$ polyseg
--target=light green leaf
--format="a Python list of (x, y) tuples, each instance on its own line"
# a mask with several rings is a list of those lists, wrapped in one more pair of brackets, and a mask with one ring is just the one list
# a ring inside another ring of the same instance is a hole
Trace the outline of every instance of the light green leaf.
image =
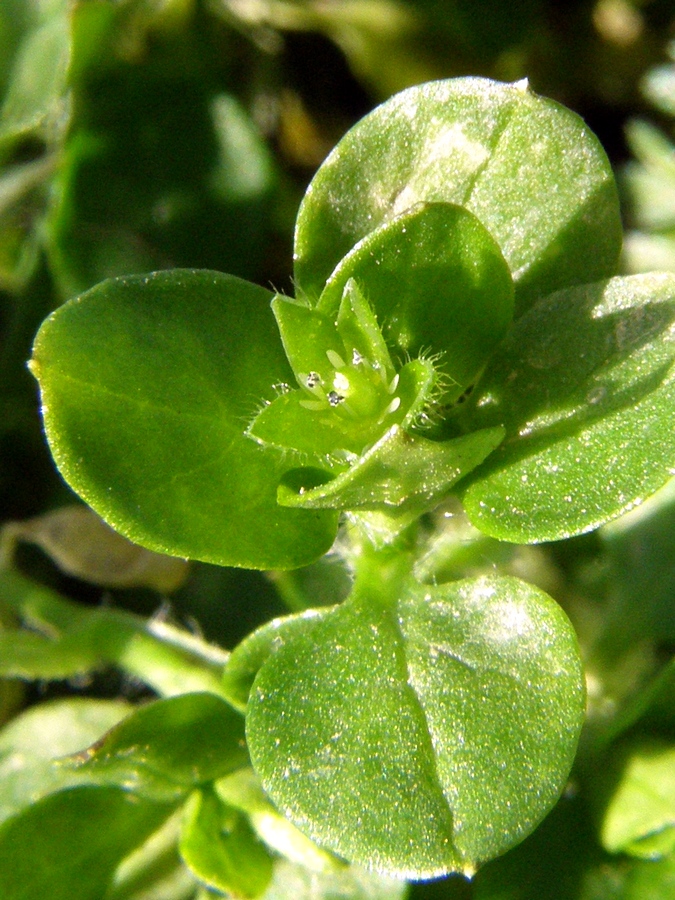
[(350, 866), (321, 873), (317, 873), (303, 866), (280, 861), (275, 866), (272, 882), (263, 896), (264, 900), (344, 900), (405, 900), (408, 889), (407, 885), (355, 866)]
[(497, 241), (516, 282), (518, 311), (554, 290), (614, 275), (621, 242), (621, 229), (617, 195), (610, 165), (598, 141), (574, 113), (529, 91), (526, 83), (504, 84), (480, 78), (461, 78), (413, 87), (385, 102), (348, 132), (319, 169), (300, 207), (295, 238), (295, 275), (298, 286), (308, 297), (316, 299), (341, 258), (374, 229), (422, 201), (455, 203), (473, 212)]
[(662, 486), (675, 471), (675, 432), (671, 422), (675, 399), (675, 344), (672, 338), (675, 321), (675, 275), (656, 273), (612, 280), (556, 293), (537, 304), (516, 325), (495, 356), (457, 421), (464, 432), (500, 424), (507, 430), (504, 442), (471, 477), (462, 498), (469, 518), (480, 530), (501, 540), (523, 543), (556, 540), (589, 531), (631, 509)]
[(42, 897), (51, 900), (101, 900), (117, 866), (126, 855), (158, 828), (172, 811), (173, 807), (145, 802), (117, 787), (81, 786), (49, 795), (8, 820), (0, 828), (0, 896), (5, 900), (35, 900)]
[(243, 717), (217, 695), (205, 693), (186, 694), (154, 702), (135, 711), (88, 749), (63, 762), (64, 767), (77, 771), (81, 779), (97, 784), (117, 784), (138, 795), (160, 802), (171, 802), (185, 796), (192, 788), (225, 775), (249, 763), (245, 746)]
[(336, 513), (299, 511), (279, 508), (275, 492), (282, 473), (293, 465), (292, 457), (258, 445), (243, 433), (275, 382), (288, 381), (291, 375), (269, 306), (271, 295), (266, 290), (230, 276), (209, 271), (175, 271), (108, 281), (58, 309), (40, 328), (31, 369), (40, 381), (46, 430), (54, 456), (68, 482), (105, 520), (135, 542), (161, 552), (229, 565), (257, 568), (299, 566), (320, 557), (332, 543), (336, 528)]
[(0, 140), (14, 139), (31, 130), (42, 130), (42, 137), (53, 138), (52, 132), (57, 125), (67, 122), (66, 82), (70, 53), (70, 32), (67, 6), (63, 2), (63, 7), (26, 35), (14, 62), (10, 83), (0, 111)]
[(659, 859), (675, 851), (675, 745), (664, 741), (648, 740), (644, 739), (634, 741), (624, 749), (619, 779), (606, 807), (601, 825), (601, 839), (604, 846), (609, 852), (621, 852), (647, 859)]
[(350, 600), (320, 617), (309, 619), (262, 664), (249, 699), (246, 729), (252, 760), (265, 789), (279, 807), (311, 839), (348, 859), (400, 878), (429, 878), (453, 871), (473, 872), (478, 864), (505, 851), (529, 833), (555, 803), (571, 766), (584, 712), (584, 693), (576, 638), (562, 610), (542, 591), (511, 578), (489, 578), (460, 582), (441, 587), (397, 586), (385, 576), (358, 581)]
[(246, 768), (218, 780), (214, 786), (217, 794), (224, 803), (245, 813), (252, 827), (263, 842), (274, 852), (315, 872), (322, 872), (342, 868), (345, 864), (332, 855), (322, 850), (304, 835), (285, 817), (278, 811), (264, 793), (256, 776), (252, 769)]
[(258, 840), (244, 816), (238, 810), (227, 806), (210, 790), (194, 791), (187, 804), (180, 842), (181, 855), (193, 874), (208, 887), (238, 898), (252, 898), (261, 896), (272, 877), (272, 859), (262, 843)]
[(39, 800), (43, 796), (80, 780), (72, 773), (53, 764), (54, 759), (80, 750), (96, 740), (130, 711), (129, 704), (119, 701), (107, 701), (73, 698), (42, 703), (27, 710), (13, 720), (0, 731), (0, 822)]
[(446, 203), (416, 204), (413, 209), (386, 222), (363, 238), (342, 260), (330, 277), (318, 302), (318, 309), (329, 316), (335, 316), (350, 278), (355, 280), (376, 314), (388, 345), (401, 356), (437, 355), (437, 365), (446, 378), (442, 395), (446, 403), (455, 400), (480, 372), (495, 347), (504, 336), (513, 316), (513, 283), (499, 246), (475, 216), (460, 207)]

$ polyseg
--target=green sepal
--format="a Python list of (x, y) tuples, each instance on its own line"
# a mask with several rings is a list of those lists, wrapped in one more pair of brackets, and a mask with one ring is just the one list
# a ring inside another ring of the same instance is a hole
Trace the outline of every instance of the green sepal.
[(505, 432), (499, 427), (488, 429), (443, 442), (436, 442), (406, 432), (398, 426), (393, 426), (380, 440), (346, 471), (334, 478), (313, 485), (322, 475), (315, 470), (291, 470), (286, 473), (278, 489), (279, 504), (304, 508), (331, 508), (353, 510), (378, 510), (398, 514), (416, 511), (420, 513), (431, 504), (438, 501), (453, 485), (477, 466), (500, 444)]
[[(247, 433), (261, 444), (279, 448), (288, 448), (317, 457), (333, 457), (325, 462), (329, 468), (343, 468), (351, 455), (360, 453), (393, 426), (410, 427), (430, 400), (436, 382), (434, 366), (427, 360), (413, 360), (402, 368), (396, 380), (389, 385), (364, 361), (350, 368), (364, 371), (364, 382), (361, 386), (361, 396), (356, 392), (356, 403), (348, 395), (341, 404), (333, 409), (328, 402), (323, 403), (307, 391), (297, 390), (282, 394), (262, 409), (250, 426)], [(371, 416), (360, 416), (356, 404), (362, 398), (364, 390), (368, 391), (367, 402), (374, 405), (376, 412)], [(389, 411), (390, 403), (399, 402), (394, 411)]]

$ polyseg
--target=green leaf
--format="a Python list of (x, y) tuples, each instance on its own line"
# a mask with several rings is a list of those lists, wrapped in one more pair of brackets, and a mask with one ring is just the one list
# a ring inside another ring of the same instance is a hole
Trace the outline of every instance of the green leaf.
[(126, 855), (156, 830), (172, 811), (172, 807), (145, 802), (117, 787), (83, 786), (57, 792), (44, 798), (8, 820), (0, 828), (0, 896), (5, 900), (35, 900), (42, 897), (51, 900), (101, 900), (117, 866)]
[(96, 740), (129, 712), (130, 706), (122, 701), (107, 701), (73, 698), (39, 704), (27, 710), (13, 720), (0, 731), (0, 823), (45, 796), (78, 780), (72, 773), (53, 764), (52, 760), (77, 751)]
[(243, 432), (275, 382), (287, 381), (291, 375), (269, 306), (271, 295), (264, 289), (224, 274), (178, 270), (108, 281), (60, 308), (44, 323), (36, 340), (32, 370), (40, 381), (46, 430), (56, 462), (69, 483), (106, 521), (135, 542), (161, 552), (228, 565), (256, 568), (301, 566), (319, 557), (330, 547), (336, 531), (336, 513), (287, 510), (276, 505), (276, 488), (282, 473), (294, 464), (289, 455), (256, 445)]
[(493, 577), (428, 588), (375, 575), (358, 582), (348, 602), (316, 618), (310, 618), (262, 664), (249, 699), (246, 732), (252, 759), (264, 787), (281, 810), (313, 840), (348, 859), (396, 877), (429, 878), (453, 871), (473, 872), (479, 863), (503, 852), (530, 832), (557, 800), (571, 765), (584, 712), (584, 692), (576, 638), (562, 610), (542, 591), (514, 579)]
[(413, 209), (386, 222), (363, 238), (342, 260), (330, 277), (318, 302), (318, 309), (328, 316), (334, 316), (350, 278), (357, 282), (381, 323), (385, 340), (402, 356), (439, 355), (437, 365), (446, 378), (443, 394), (446, 403), (456, 399), (478, 374), (510, 325), (513, 314), (513, 286), (509, 270), (498, 245), (476, 217), (460, 207), (445, 203), (417, 204)]
[(675, 851), (675, 746), (670, 742), (641, 739), (633, 740), (621, 753), (620, 775), (604, 812), (601, 829), (602, 844), (611, 853), (621, 852), (647, 859), (659, 859)]
[[(0, 671), (9, 677), (45, 678), (78, 674), (105, 663), (117, 666), (163, 695), (183, 694), (189, 691), (219, 692), (220, 674), (228, 653), (168, 623), (150, 620), (105, 606), (91, 607), (68, 600), (48, 588), (30, 581), (14, 571), (7, 570), (0, 573), (0, 600), (29, 627), (44, 634), (44, 638), (34, 635), (37, 640), (24, 642), (16, 630), (4, 642), (7, 657), (0, 666)], [(15, 636), (17, 647), (11, 646)]]
[(252, 685), (258, 671), (267, 658), (285, 642), (296, 634), (304, 632), (306, 620), (326, 615), (327, 610), (308, 609), (296, 614), (274, 619), (257, 629), (240, 643), (231, 654), (223, 672), (223, 689), (228, 701), (241, 710), (245, 710)]
[(457, 421), (465, 431), (500, 425), (507, 430), (503, 443), (471, 477), (462, 498), (469, 518), (480, 530), (501, 540), (523, 543), (556, 540), (589, 531), (631, 509), (663, 485), (675, 470), (675, 433), (671, 421), (675, 398), (673, 324), (675, 320), (675, 275), (656, 274), (620, 278), (559, 292), (538, 303), (518, 322), (495, 356)]
[(345, 865), (342, 861), (322, 850), (304, 835), (275, 808), (262, 789), (253, 769), (247, 768), (219, 780), (214, 786), (217, 794), (224, 803), (245, 813), (251, 825), (262, 841), (273, 851), (291, 861), (302, 865), (314, 872), (324, 872), (341, 868)]
[(196, 877), (210, 888), (238, 898), (252, 898), (260, 896), (264, 891), (272, 876), (272, 859), (263, 844), (259, 842), (246, 819), (239, 811), (223, 804), (213, 792), (204, 790), (194, 792), (187, 804), (180, 842), (180, 852), (185, 862)]
[(310, 480), (317, 470), (290, 470), (279, 485), (278, 497), (280, 504), (310, 509), (319, 508), (381, 510), (396, 515), (414, 511), (420, 513), (447, 493), (451, 486), (483, 461), (500, 443), (505, 432), (500, 428), (488, 429), (443, 442), (435, 442), (406, 432), (394, 425), (384, 436), (344, 473), (315, 487)]
[(558, 289), (614, 275), (621, 243), (621, 230), (617, 193), (609, 163), (599, 143), (576, 114), (531, 92), (526, 83), (504, 84), (479, 78), (462, 78), (409, 88), (380, 106), (348, 132), (319, 169), (300, 207), (295, 238), (295, 277), (299, 289), (315, 300), (342, 257), (374, 229), (422, 201), (455, 203), (473, 212), (497, 241), (516, 281), (517, 309), (521, 312), (534, 300)]
[(117, 784), (138, 795), (160, 802), (168, 802), (180, 799), (196, 786), (211, 781), (247, 764), (248, 758), (244, 738), (244, 724), (242, 716), (216, 695), (204, 692), (188, 694), (154, 702), (135, 711), (88, 749), (65, 761), (63, 765), (78, 772), (81, 779), (97, 784)]

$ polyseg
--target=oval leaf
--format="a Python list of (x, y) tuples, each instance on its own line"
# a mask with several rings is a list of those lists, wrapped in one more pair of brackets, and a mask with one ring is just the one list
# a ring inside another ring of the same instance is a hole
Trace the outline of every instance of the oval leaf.
[(349, 131), (319, 169), (300, 207), (295, 236), (295, 275), (297, 286), (311, 298), (317, 298), (342, 257), (374, 229), (422, 201), (456, 203), (474, 213), (497, 241), (516, 281), (518, 310), (557, 289), (614, 275), (621, 244), (621, 229), (617, 194), (611, 167), (598, 141), (576, 114), (529, 91), (526, 81), (508, 85), (479, 78), (462, 78), (412, 87), (381, 105)]
[(536, 305), (517, 324), (492, 361), (463, 411), (460, 423), (463, 431), (503, 424), (507, 432), (503, 443), (471, 477), (463, 499), (468, 516), (479, 530), (503, 540), (524, 543), (557, 540), (590, 530), (634, 507), (662, 486), (675, 471), (675, 431), (671, 422), (675, 399), (673, 328), (675, 324), (675, 276), (667, 273), (621, 278), (559, 292)]
[(245, 281), (215, 272), (176, 270), (108, 281), (58, 309), (43, 325), (36, 340), (32, 368), (41, 385), (46, 430), (55, 460), (68, 482), (106, 521), (135, 542), (157, 551), (221, 564), (254, 568), (289, 568), (312, 562), (329, 548), (336, 532), (336, 513), (287, 510), (276, 505), (276, 489), (282, 473), (293, 465), (292, 456), (259, 446), (245, 435), (246, 427), (276, 382), (287, 382), (292, 377), (270, 308), (271, 293)]
[(505, 851), (529, 833), (555, 803), (571, 766), (584, 712), (584, 691), (576, 637), (564, 613), (545, 593), (516, 579), (491, 577), (431, 588), (412, 583), (390, 602), (383, 602), (380, 580), (357, 588), (345, 604), (306, 622), (261, 667), (249, 699), (246, 730), (252, 759), (266, 790), (284, 813), (308, 836), (346, 858), (397, 877), (429, 878), (453, 871), (473, 872), (479, 863)]

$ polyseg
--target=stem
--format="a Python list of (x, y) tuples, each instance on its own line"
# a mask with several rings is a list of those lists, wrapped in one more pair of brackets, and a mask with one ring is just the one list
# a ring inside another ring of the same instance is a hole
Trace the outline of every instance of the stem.
[(87, 608), (64, 598), (44, 586), (37, 585), (13, 570), (7, 570), (1, 573), (2, 602), (16, 613), (20, 619), (55, 642), (77, 635), (78, 639), (89, 642), (100, 661), (117, 666), (141, 680), (164, 697), (194, 691), (206, 691), (221, 694), (221, 670), (229, 654), (218, 648), (163, 622), (145, 620), (129, 613), (103, 607)]

